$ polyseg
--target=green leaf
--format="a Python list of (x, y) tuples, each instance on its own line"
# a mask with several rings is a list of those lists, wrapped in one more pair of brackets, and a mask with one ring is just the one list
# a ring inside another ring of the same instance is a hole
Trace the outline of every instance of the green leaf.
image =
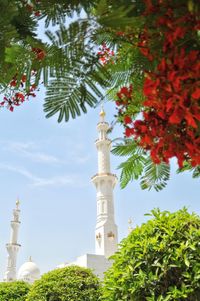
[(184, 259), (185, 264), (188, 268), (190, 265), (190, 263), (186, 255), (185, 254)]
[(126, 187), (128, 183), (134, 179), (136, 179), (137, 180), (141, 175), (142, 174), (145, 160), (145, 158), (139, 154), (135, 153), (127, 160), (119, 165), (118, 169), (122, 169), (120, 177), (120, 185), (122, 189)]
[(137, 145), (135, 141), (131, 139), (126, 139), (122, 145), (122, 143), (120, 144), (115, 145), (112, 149), (112, 153), (115, 155), (120, 156), (125, 156), (132, 155), (135, 151), (135, 150), (137, 147)]
[(163, 162), (159, 164), (156, 164), (152, 162), (151, 158), (148, 158), (146, 162), (145, 161), (144, 174), (141, 178), (141, 182), (140, 182), (142, 190), (143, 189), (149, 189), (153, 188), (157, 191), (161, 190), (166, 186), (170, 176), (170, 165)]
[(193, 178), (197, 178), (200, 177), (200, 166), (198, 166), (194, 169), (193, 173), (192, 177), (193, 175)]

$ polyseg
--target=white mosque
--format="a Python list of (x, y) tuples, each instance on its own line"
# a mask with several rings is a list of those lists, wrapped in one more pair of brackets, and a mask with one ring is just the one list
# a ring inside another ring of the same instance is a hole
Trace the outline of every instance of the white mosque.
[[(93, 270), (95, 274), (102, 278), (103, 278), (104, 273), (112, 263), (108, 258), (117, 251), (118, 238), (117, 227), (115, 223), (113, 191), (117, 181), (116, 175), (111, 173), (110, 166), (110, 155), (111, 141), (107, 136), (107, 132), (109, 128), (109, 124), (105, 120), (105, 113), (103, 108), (100, 113), (100, 120), (97, 125), (97, 129), (99, 134), (98, 138), (95, 143), (98, 154), (98, 173), (91, 178), (96, 188), (97, 196), (97, 219), (95, 233), (95, 254), (86, 254), (77, 258), (76, 261), (69, 264), (61, 264), (56, 268), (61, 268), (70, 265), (76, 265), (89, 268)], [(11, 222), (11, 234), (10, 241), (6, 246), (8, 254), (7, 268), (4, 277), (4, 281), (9, 282), (17, 280), (22, 280), (31, 283), (40, 278), (40, 268), (33, 262), (31, 258), (21, 266), (17, 272), (16, 266), (17, 260), (17, 255), (21, 246), (18, 242), (18, 234), (20, 223), (20, 215), (19, 202), (17, 199), (16, 207), (13, 211), (13, 219)]]

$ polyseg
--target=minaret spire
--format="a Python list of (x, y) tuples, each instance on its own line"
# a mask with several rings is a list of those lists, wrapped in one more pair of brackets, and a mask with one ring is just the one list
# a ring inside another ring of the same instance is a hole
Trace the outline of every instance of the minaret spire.
[(6, 246), (8, 254), (7, 270), (6, 271), (4, 277), (4, 281), (8, 282), (16, 280), (16, 267), (17, 255), (19, 250), (21, 246), (22, 245), (18, 244), (18, 232), (20, 224), (19, 218), (20, 212), (20, 211), (19, 207), (20, 203), (18, 198), (16, 202), (16, 207), (13, 211), (13, 219), (11, 222), (11, 232), (10, 241)]
[(104, 121), (106, 114), (104, 110), (103, 103), (101, 106), (101, 110), (99, 115), (100, 117), (100, 122), (104, 122)]
[(128, 226), (129, 224), (128, 229), (128, 234), (132, 232), (133, 229), (132, 224), (133, 226), (133, 222), (132, 218), (129, 218), (128, 221)]
[(105, 120), (105, 112), (102, 106), (100, 114), (100, 121), (97, 126), (97, 129), (99, 133), (99, 136), (95, 143), (97, 148), (98, 154), (98, 173), (92, 177), (92, 181), (95, 185), (97, 192), (97, 220), (95, 234), (96, 239), (95, 244), (96, 254), (101, 255), (108, 257), (115, 253), (117, 249), (118, 236), (117, 231), (117, 227), (115, 223), (114, 216), (114, 211), (113, 190), (116, 184), (117, 180), (116, 175), (112, 174), (110, 170), (110, 154), (111, 140), (107, 136), (107, 132), (109, 128), (109, 124)]

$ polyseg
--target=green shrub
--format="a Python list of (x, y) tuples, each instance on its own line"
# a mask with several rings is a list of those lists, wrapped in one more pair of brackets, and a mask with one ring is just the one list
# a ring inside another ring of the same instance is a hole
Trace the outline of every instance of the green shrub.
[(0, 301), (25, 301), (30, 288), (30, 285), (24, 282), (18, 281), (14, 282), (1, 282), (0, 285)]
[(100, 283), (98, 279), (89, 269), (83, 268), (76, 266), (69, 266), (69, 267), (57, 269), (49, 272), (43, 275), (40, 280), (36, 281), (33, 285), (29, 293), (26, 301), (95, 301), (99, 300), (100, 294)]
[(120, 301), (124, 300), (129, 301), (164, 301), (175, 300), (200, 301), (200, 217), (194, 214), (189, 214), (185, 208), (175, 213), (163, 212), (154, 209), (151, 214), (154, 218), (133, 230), (128, 237), (123, 240), (120, 249), (113, 257), (114, 261), (113, 265), (106, 274), (103, 292), (103, 300), (110, 301)]

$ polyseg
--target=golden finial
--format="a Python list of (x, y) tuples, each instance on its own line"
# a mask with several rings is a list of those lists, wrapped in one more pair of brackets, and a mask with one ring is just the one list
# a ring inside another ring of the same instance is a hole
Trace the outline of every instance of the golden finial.
[(17, 198), (16, 202), (16, 206), (18, 210), (20, 203), (19, 198)]
[(128, 224), (131, 225), (132, 225), (133, 222), (131, 218), (128, 219)]
[(106, 114), (104, 110), (103, 105), (101, 105), (101, 109), (100, 114), (99, 114), (101, 118), (104, 118)]

